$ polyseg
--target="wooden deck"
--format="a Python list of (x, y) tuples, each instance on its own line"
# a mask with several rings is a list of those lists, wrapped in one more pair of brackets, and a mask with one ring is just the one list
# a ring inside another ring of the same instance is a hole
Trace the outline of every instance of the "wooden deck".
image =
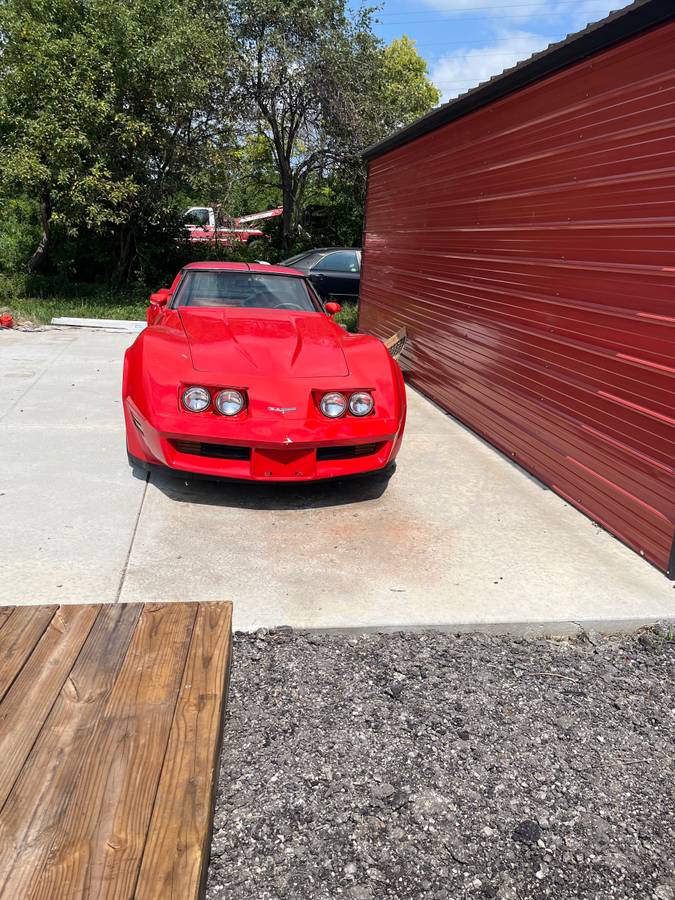
[(231, 603), (179, 604), (95, 605), (0, 608), (0, 899), (5, 900), (151, 900), (191, 900), (203, 895), (209, 851), (214, 793), (230, 664)]

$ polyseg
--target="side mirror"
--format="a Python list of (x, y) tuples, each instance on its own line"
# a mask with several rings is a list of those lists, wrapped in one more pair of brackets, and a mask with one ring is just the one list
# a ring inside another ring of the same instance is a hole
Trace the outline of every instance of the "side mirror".
[(325, 309), (327, 313), (331, 316), (335, 315), (341, 311), (341, 305), (336, 302), (327, 302), (325, 305)]
[(170, 290), (167, 288), (163, 288), (158, 291), (150, 295), (149, 299), (150, 303), (146, 313), (146, 320), (148, 325), (152, 325), (158, 317), (162, 308), (167, 304), (170, 294)]
[(171, 291), (167, 288), (163, 288), (150, 295), (150, 304), (159, 307), (166, 305)]

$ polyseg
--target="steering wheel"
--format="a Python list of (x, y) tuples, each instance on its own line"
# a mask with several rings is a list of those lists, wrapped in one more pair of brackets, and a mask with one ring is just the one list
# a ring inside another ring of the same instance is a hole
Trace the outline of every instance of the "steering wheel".
[(303, 311), (303, 307), (301, 305), (290, 302), (286, 302), (275, 305), (275, 309), (287, 309)]

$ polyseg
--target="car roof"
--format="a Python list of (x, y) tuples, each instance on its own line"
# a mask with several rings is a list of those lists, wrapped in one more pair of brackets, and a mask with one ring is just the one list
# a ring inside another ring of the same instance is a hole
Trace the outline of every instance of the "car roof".
[(324, 256), (330, 253), (347, 251), (361, 253), (363, 248), (346, 247), (318, 247), (301, 252), (289, 258), (290, 260), (294, 260), (296, 265), (305, 261), (308, 257), (317, 256)]
[(281, 274), (301, 277), (305, 274), (293, 268), (257, 263), (235, 262), (209, 261), (190, 263), (184, 266), (182, 270), (215, 270), (238, 271), (248, 271), (266, 274)]
[(355, 251), (360, 252), (362, 248), (356, 247), (334, 247), (324, 247), (314, 248), (305, 252), (306, 254), (313, 253), (323, 253), (337, 251)]

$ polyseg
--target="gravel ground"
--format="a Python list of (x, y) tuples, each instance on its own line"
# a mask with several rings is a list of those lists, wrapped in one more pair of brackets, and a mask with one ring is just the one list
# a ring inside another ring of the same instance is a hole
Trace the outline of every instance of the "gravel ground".
[(572, 641), (423, 633), (360, 636), (297, 634), (286, 628), (235, 637), (234, 665), (214, 827), (207, 900), (298, 898), (370, 900), (374, 898), (556, 898), (609, 898), (675, 900), (674, 686), (675, 645), (656, 633), (606, 640), (592, 633)]

